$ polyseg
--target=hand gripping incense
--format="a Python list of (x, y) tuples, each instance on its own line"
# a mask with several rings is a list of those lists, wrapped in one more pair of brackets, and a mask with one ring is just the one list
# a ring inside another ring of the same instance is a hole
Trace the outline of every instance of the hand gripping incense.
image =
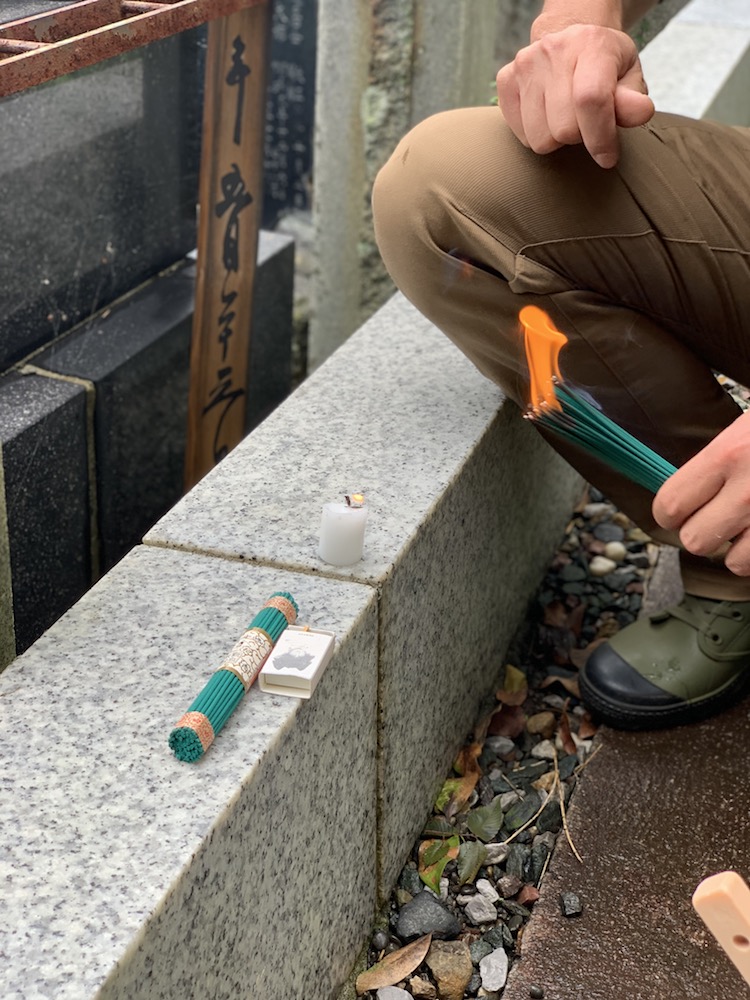
[(567, 342), (567, 337), (555, 328), (549, 316), (536, 306), (527, 306), (521, 310), (519, 317), (524, 328), (525, 347), (530, 379), (530, 402), (526, 417), (557, 435), (576, 444), (604, 463), (655, 494), (667, 479), (677, 471), (675, 467), (618, 425), (581, 392), (564, 383), (558, 364), (559, 353)]
[(171, 732), (169, 738), (169, 746), (180, 761), (195, 762), (202, 757), (257, 677), (264, 663), (282, 632), (296, 621), (298, 606), (289, 592), (277, 592), (272, 595), (196, 698)]

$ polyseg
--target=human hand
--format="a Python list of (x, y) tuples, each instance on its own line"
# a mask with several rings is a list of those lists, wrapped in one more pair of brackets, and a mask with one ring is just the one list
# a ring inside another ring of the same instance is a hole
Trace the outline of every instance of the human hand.
[(575, 24), (543, 35), (519, 52), (513, 62), (502, 68), (497, 75), (498, 103), (506, 121), (523, 144), (540, 154), (549, 153), (563, 146), (582, 143), (601, 168), (612, 168), (617, 162), (620, 150), (615, 126), (632, 127), (645, 124), (654, 114), (654, 106), (648, 95), (635, 44), (624, 31), (600, 25)]
[(725, 566), (737, 575), (750, 577), (750, 412), (745, 412), (669, 478), (657, 493), (653, 503), (653, 513), (657, 523), (666, 529), (678, 531), (681, 543), (687, 551), (700, 556), (710, 556), (726, 548)]

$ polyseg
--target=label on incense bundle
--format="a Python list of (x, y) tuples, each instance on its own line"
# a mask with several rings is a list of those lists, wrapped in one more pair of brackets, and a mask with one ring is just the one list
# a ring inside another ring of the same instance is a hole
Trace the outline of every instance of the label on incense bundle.
[(273, 646), (271, 639), (263, 632), (257, 629), (248, 629), (231, 650), (219, 669), (227, 670), (234, 674), (241, 682), (246, 692), (252, 686)]

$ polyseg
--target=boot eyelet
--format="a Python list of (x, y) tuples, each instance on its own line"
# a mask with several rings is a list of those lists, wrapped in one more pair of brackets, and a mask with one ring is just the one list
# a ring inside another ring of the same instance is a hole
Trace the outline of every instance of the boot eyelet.
[(735, 609), (732, 613), (732, 618), (735, 620), (741, 620), (743, 616), (741, 612)]
[(718, 645), (722, 644), (722, 639), (720, 635), (719, 635), (715, 633), (710, 636), (711, 641)]

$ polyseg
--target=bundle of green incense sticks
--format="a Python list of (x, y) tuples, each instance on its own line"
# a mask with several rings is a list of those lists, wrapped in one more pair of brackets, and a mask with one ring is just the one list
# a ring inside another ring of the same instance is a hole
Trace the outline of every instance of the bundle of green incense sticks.
[(560, 410), (550, 405), (543, 405), (529, 411), (528, 415), (533, 421), (583, 448), (609, 466), (655, 494), (667, 479), (677, 471), (674, 466), (626, 431), (590, 402), (580, 393), (558, 379), (554, 379), (554, 394), (560, 406)]
[(180, 761), (193, 762), (201, 758), (224, 726), (246, 692), (254, 682), (273, 647), (286, 627), (296, 621), (298, 606), (289, 592), (275, 592), (252, 621), (245, 632), (170, 733), (169, 746)]

